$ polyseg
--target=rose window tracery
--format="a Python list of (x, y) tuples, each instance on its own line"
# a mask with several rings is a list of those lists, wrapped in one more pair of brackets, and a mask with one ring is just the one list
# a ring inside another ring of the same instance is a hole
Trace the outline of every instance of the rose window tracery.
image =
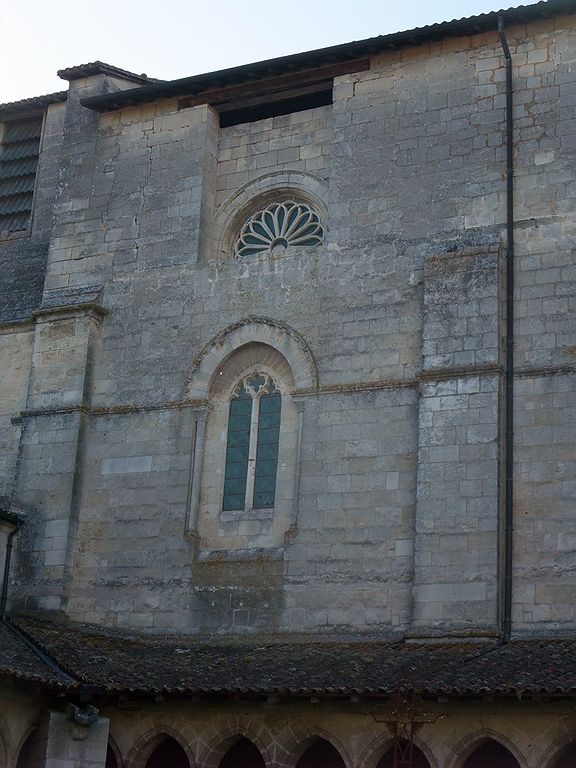
[(269, 252), (275, 255), (283, 252), (290, 246), (317, 246), (323, 242), (324, 232), (319, 217), (307, 204), (290, 201), (279, 203), (274, 203), (259, 211), (248, 219), (243, 226), (235, 246), (235, 253), (237, 257), (249, 256), (265, 252)]

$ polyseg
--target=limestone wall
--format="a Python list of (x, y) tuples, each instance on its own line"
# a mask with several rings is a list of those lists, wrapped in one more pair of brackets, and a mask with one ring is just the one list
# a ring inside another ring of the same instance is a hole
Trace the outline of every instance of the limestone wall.
[[(103, 89), (98, 77), (72, 83), (65, 119), (59, 187), (43, 297), (57, 307), (73, 289), (102, 289), (103, 313), (79, 305), (41, 315), (35, 333), (29, 405), (24, 427), (19, 495), (38, 515), (22, 540), (19, 575), (29, 584), (14, 604), (65, 609), (75, 619), (149, 628), (224, 631), (497, 631), (501, 610), (503, 413), (505, 188), (504, 61), (496, 32), (426, 44), (372, 57), (370, 70), (335, 78), (334, 105), (221, 129), (216, 111), (206, 105), (187, 107), (174, 99), (102, 114), (83, 109), (79, 99)], [(516, 472), (514, 618), (516, 631), (573, 629), (574, 458), (574, 300), (572, 187), (574, 168), (573, 19), (561, 17), (507, 30), (514, 62), (516, 195)], [(272, 521), (224, 519), (219, 510), (224, 433), (212, 392), (219, 369), (235, 353), (230, 341), (267, 345), (285, 360), (294, 378), (286, 426), (279, 501)], [(326, 229), (323, 245), (237, 259), (231, 251), (244, 217), (271, 200), (277, 189), (315, 207)], [(295, 375), (309, 366), (303, 385)]]

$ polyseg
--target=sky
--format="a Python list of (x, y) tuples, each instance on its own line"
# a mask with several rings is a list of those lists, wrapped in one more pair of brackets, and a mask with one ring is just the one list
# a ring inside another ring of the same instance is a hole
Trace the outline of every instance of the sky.
[(402, 2), (386, 0), (276, 0), (100, 0), (90, 2), (79, 0), (0, 0), (0, 103), (65, 90), (68, 84), (55, 75), (58, 69), (98, 60), (135, 72), (164, 79), (175, 79), (275, 57), (352, 41), (514, 6), (534, 4), (529, 0), (406, 0)]

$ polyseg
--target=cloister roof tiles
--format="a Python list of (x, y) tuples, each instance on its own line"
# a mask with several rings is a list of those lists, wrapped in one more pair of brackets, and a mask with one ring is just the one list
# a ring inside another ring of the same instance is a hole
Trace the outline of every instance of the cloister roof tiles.
[[(534, 639), (519, 640), (508, 643), (462, 641), (437, 643), (414, 643), (402, 641), (377, 641), (297, 640), (293, 642), (219, 639), (201, 641), (192, 637), (125, 634), (84, 625), (53, 624), (27, 619), (19, 621), (19, 627), (33, 643), (75, 681), (70, 686), (85, 684), (94, 685), (109, 692), (231, 694), (305, 696), (315, 695), (348, 696), (354, 693), (369, 695), (387, 695), (399, 689), (417, 688), (428, 694), (467, 696), (489, 695), (506, 696), (531, 695), (573, 695), (576, 691), (576, 638)], [(21, 665), (11, 648), (0, 647), (0, 671), (7, 670), (22, 678), (42, 678), (42, 672), (27, 650)]]
[(43, 686), (52, 687), (68, 687), (71, 682), (70, 677), (64, 673), (58, 671), (38, 654), (25, 639), (19, 636), (6, 623), (0, 622), (0, 675), (13, 678), (31, 683), (37, 683)]

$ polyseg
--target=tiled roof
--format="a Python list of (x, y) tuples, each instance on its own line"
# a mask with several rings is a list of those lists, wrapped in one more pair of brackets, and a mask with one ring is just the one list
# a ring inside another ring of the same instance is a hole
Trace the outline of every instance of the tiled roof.
[(54, 103), (63, 102), (67, 100), (67, 91), (63, 91), (24, 99), (17, 101), (4, 103), (0, 104), (0, 120), (17, 116), (25, 116), (31, 113), (41, 112), (47, 106)]
[(101, 61), (96, 61), (61, 69), (56, 74), (62, 79), (70, 81), (77, 79), (99, 74), (104, 74), (112, 76), (116, 76), (136, 82), (141, 83), (145, 83), (160, 82), (155, 78), (148, 77), (146, 74), (137, 74), (106, 63)]
[(68, 687), (72, 682), (67, 674), (56, 671), (50, 663), (43, 659), (23, 638), (18, 636), (7, 624), (0, 622), (0, 676), (6, 676), (29, 682), (38, 683), (48, 687)]
[(473, 35), (487, 31), (496, 32), (498, 16), (502, 16), (506, 27), (516, 24), (524, 24), (560, 13), (574, 12), (574, 0), (543, 0), (530, 5), (524, 5), (453, 20), (324, 48), (295, 54), (174, 80), (145, 85), (139, 88), (123, 90), (85, 98), (81, 100), (82, 105), (97, 111), (106, 111), (152, 101), (156, 99), (199, 94), (203, 92), (277, 76), (296, 73), (303, 70), (314, 70), (326, 65), (353, 60), (386, 50), (410, 46), (455, 35)]
[(415, 687), (431, 694), (470, 696), (486, 694), (509, 696), (542, 694), (571, 695), (576, 694), (576, 639), (521, 640), (502, 645), (489, 642), (467, 642), (420, 644), (402, 642), (357, 641), (351, 642), (304, 641), (263, 643), (229, 640), (199, 641), (191, 637), (128, 635), (81, 625), (54, 625), (26, 619), (19, 622), (21, 629), (53, 660), (80, 683), (93, 684), (109, 691), (149, 693), (186, 693), (306, 696), (317, 694), (336, 696), (359, 694), (386, 695), (402, 687)]

